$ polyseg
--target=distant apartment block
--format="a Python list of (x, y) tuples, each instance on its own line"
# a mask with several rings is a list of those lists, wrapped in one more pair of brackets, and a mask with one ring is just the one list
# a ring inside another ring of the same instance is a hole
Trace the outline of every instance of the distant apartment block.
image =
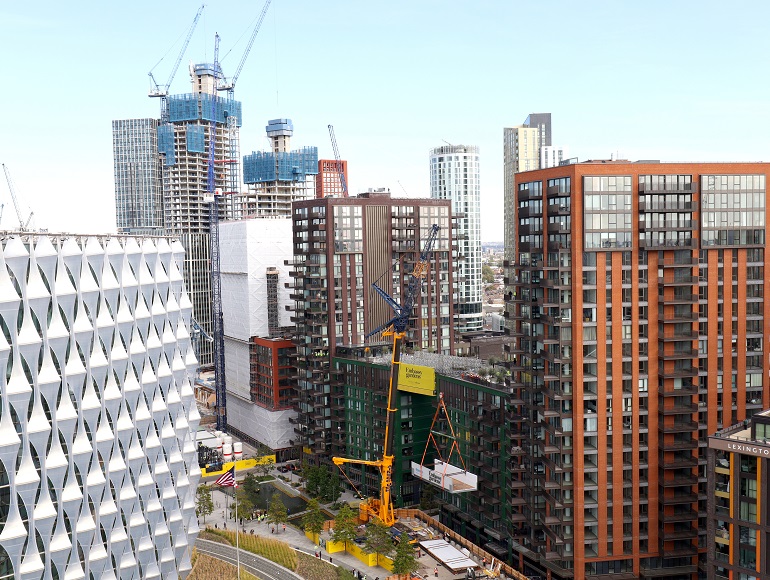
[[(346, 159), (338, 162), (334, 160), (319, 159), (318, 164), (318, 174), (316, 180), (316, 198), (333, 197), (347, 197), (348, 178), (347, 163)], [(345, 187), (344, 189), (340, 175), (340, 168), (344, 177)]]
[(5, 370), (0, 388), (0, 578), (184, 578), (191, 569), (190, 556), (198, 529), (194, 498), (200, 476), (194, 439), (199, 420), (191, 383), (196, 361), (188, 331), (192, 306), (183, 281), (184, 250), (178, 241), (160, 237), (47, 235), (8, 235), (0, 241), (0, 363)]
[(542, 146), (540, 154), (540, 168), (543, 169), (557, 166), (568, 159), (568, 152), (565, 147), (555, 146)]
[(481, 212), (481, 196), (478, 146), (446, 145), (430, 150), (430, 191), (431, 199), (451, 200), (453, 213), (457, 220), (457, 241), (458, 253), (456, 265), (457, 300), (454, 306), (455, 322), (455, 332), (459, 334), (482, 330), (483, 326), (482, 304), (483, 300), (482, 283)]

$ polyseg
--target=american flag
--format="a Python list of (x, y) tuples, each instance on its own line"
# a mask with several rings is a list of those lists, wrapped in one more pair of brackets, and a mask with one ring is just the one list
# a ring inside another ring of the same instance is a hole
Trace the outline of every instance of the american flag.
[(215, 485), (224, 486), (229, 486), (236, 487), (235, 474), (235, 466), (233, 465), (229, 470), (224, 473), (215, 481)]

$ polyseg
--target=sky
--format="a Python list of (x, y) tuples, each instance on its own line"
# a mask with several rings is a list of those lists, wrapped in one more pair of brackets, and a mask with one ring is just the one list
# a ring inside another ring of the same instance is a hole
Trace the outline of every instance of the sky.
[[(242, 154), (268, 148), (264, 128), (268, 119), (287, 117), (294, 121), (292, 147), (317, 146), (321, 158), (333, 158), (327, 126), (333, 123), (342, 159), (348, 159), (351, 194), (372, 187), (389, 187), (394, 196), (429, 197), (429, 151), (446, 143), (480, 146), (483, 243), (503, 240), (503, 127), (521, 124), (530, 112), (552, 112), (553, 144), (569, 147), (569, 155), (583, 160), (615, 157), (669, 161), (767, 161), (770, 129), (768, 1), (664, 1), (476, 0), (274, 0), (235, 88), (236, 98), (243, 103)], [(148, 98), (150, 68), (161, 83), (166, 81), (200, 3), (196, 0), (135, 0), (128, 2), (42, 0), (0, 3), (0, 49), (7, 78), (0, 97), (0, 160), (11, 172), (24, 222), (33, 210), (35, 226), (57, 232), (106, 233), (115, 231), (111, 120), (159, 116), (159, 100)], [(190, 92), (188, 63), (212, 61), (215, 31), (221, 36), (220, 55), (225, 75), (232, 74), (241, 57), (263, 1), (209, 0), (171, 87), (172, 94)], [(0, 175), (1, 228), (15, 228), (19, 224), (4, 177)]]

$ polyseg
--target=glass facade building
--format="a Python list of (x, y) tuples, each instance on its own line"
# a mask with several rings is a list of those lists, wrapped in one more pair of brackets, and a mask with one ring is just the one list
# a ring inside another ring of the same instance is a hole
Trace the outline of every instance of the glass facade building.
[(117, 228), (120, 233), (159, 235), (164, 232), (163, 206), (163, 194), (160, 158), (158, 154), (158, 119), (128, 119), (112, 121), (116, 216)]

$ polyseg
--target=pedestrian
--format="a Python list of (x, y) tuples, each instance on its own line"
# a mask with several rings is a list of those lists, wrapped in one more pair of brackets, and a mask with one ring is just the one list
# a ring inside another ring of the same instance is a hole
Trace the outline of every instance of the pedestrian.
[(284, 522), (283, 527), (283, 531), (285, 534), (286, 530), (286, 525)]
[(223, 529), (227, 529), (226, 522), (224, 522), (223, 525)]
[(254, 533), (254, 529), (251, 529), (250, 532), (251, 535), (254, 535), (255, 531)]
[(435, 577), (438, 577), (438, 569), (436, 566), (434, 569), (434, 573)]
[(215, 529), (218, 529), (218, 525), (219, 524), (215, 523)]
[(271, 534), (275, 533), (275, 527), (273, 526), (271, 526)]
[(329, 558), (329, 562), (332, 563), (332, 557), (330, 554)]

